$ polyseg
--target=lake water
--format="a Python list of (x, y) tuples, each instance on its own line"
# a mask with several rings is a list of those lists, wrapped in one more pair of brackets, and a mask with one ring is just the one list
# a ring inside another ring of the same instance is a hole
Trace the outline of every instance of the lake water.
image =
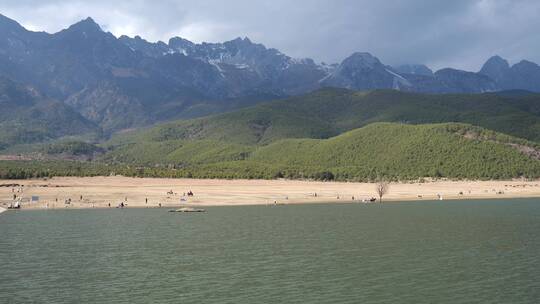
[(214, 207), (201, 214), (168, 213), (166, 209), (78, 210), (5, 212), (0, 217), (0, 303), (384, 303), (540, 303), (540, 199), (517, 200), (499, 200), (389, 203), (381, 205), (365, 205), (361, 204), (229, 207)]

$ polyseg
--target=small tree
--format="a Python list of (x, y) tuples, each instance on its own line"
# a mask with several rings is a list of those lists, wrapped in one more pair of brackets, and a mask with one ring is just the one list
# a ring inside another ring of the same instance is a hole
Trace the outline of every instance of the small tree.
[(383, 180), (379, 180), (376, 185), (376, 190), (379, 197), (379, 202), (382, 203), (382, 199), (384, 195), (388, 192), (389, 188), (389, 184), (385, 181)]

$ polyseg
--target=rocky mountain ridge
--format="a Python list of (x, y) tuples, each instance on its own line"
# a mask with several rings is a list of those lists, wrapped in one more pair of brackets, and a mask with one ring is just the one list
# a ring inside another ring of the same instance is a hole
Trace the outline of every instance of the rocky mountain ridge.
[(308, 58), (296, 59), (244, 37), (221, 43), (195, 43), (179, 37), (173, 37), (167, 42), (149, 42), (138, 36), (132, 38), (125, 36), (117, 37), (105, 31), (90, 17), (56, 33), (34, 32), (27, 30), (15, 21), (0, 15), (0, 75), (23, 85), (30, 86), (44, 95), (63, 103), (108, 133), (127, 128), (142, 126), (166, 120), (195, 117), (226, 111), (267, 100), (306, 93), (325, 87), (335, 87), (355, 90), (390, 89), (414, 92), (435, 93), (476, 93), (516, 89), (540, 92), (540, 66), (526, 60), (510, 67), (504, 59), (497, 57), (488, 60), (480, 72), (470, 72), (447, 68), (434, 72), (422, 65), (387, 66), (372, 54), (359, 52), (353, 54), (338, 64), (322, 64)]

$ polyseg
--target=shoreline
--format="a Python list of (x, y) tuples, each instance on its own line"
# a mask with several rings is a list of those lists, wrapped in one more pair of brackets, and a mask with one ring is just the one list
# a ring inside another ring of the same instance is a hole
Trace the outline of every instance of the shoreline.
[[(127, 203), (127, 208), (160, 208), (164, 208), (219, 206), (271, 205), (334, 203), (360, 203), (364, 200), (376, 197), (375, 183), (332, 182), (285, 180), (232, 180), (135, 178), (115, 176), (117, 177), (58, 177), (45, 180), (0, 180), (0, 207), (6, 208), (15, 196), (23, 201), (21, 210), (38, 209), (113, 209), (122, 202)], [(517, 198), (540, 198), (540, 180), (527, 181), (523, 180), (501, 181), (452, 181), (440, 180), (421, 183), (390, 183), (390, 188), (382, 202), (427, 201), (438, 200), (440, 194), (444, 200), (504, 199)], [(185, 196), (189, 191), (193, 191), (193, 196)]]
[[(156, 206), (145, 206), (137, 205), (127, 206), (123, 208), (98, 206), (100, 207), (70, 207), (64, 208), (60, 207), (50, 208), (43, 208), (37, 207), (14, 209), (7, 209), (0, 206), (0, 214), (4, 212), (9, 212), (22, 211), (26, 212), (33, 211), (62, 211), (93, 210), (108, 210), (139, 209), (163, 209), (164, 211), (187, 207), (211, 208), (220, 207), (232, 208), (237, 207), (257, 207), (255, 206), (268, 207), (293, 206), (298, 205), (349, 205), (353, 204), (358, 205), (372, 205), (393, 204), (408, 203), (421, 202), (430, 203), (439, 202), (440, 200), (386, 200), (381, 204), (377, 203), (379, 202), (364, 203), (360, 201), (332, 201), (310, 202), (302, 202), (280, 203), (276, 205), (270, 204), (219, 204), (197, 205), (193, 204), (175, 205), (169, 205), (160, 207)], [(531, 197), (496, 197), (474, 198), (450, 199), (444, 199), (442, 201), (450, 203), (464, 201), (501, 200), (522, 200), (540, 198), (540, 196), (535, 196)]]

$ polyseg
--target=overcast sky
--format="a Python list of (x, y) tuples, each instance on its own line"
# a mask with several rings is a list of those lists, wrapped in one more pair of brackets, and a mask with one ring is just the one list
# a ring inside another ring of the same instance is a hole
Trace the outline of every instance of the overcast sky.
[(387, 64), (424, 63), (435, 69), (447, 66), (477, 71), (490, 55), (498, 54), (508, 59), (512, 64), (524, 58), (540, 63), (540, 0), (530, 0), (353, 0), (161, 0), (157, 1), (137, 0), (124, 1), (98, 0), (89, 1), (75, 0), (1, 0), (0, 12), (32, 30), (56, 32), (90, 15), (105, 30), (118, 36), (125, 34), (130, 36), (139, 35), (150, 41), (162, 40), (166, 42), (171, 36), (180, 36), (195, 42), (219, 42), (246, 36), (252, 40), (276, 48), (293, 57), (311, 57), (317, 61), (338, 62), (355, 51), (369, 51)]

